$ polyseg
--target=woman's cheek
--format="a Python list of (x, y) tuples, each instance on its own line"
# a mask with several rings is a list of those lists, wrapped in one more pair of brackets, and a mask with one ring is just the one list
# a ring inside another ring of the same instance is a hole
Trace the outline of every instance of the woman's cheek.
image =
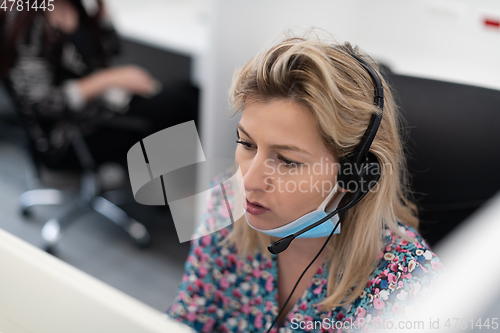
[(238, 146), (235, 152), (235, 158), (236, 162), (240, 165), (240, 168), (243, 168), (243, 157), (241, 151)]
[(243, 177), (245, 175), (250, 166), (252, 161), (250, 157), (246, 156), (245, 152), (243, 152), (238, 148), (235, 153), (235, 159), (239, 166)]

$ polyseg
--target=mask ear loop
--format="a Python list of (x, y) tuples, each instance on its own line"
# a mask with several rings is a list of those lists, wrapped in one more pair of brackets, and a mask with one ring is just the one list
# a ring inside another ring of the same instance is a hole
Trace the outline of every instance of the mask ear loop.
[[(339, 191), (340, 188), (338, 181), (333, 189), (318, 208), (318, 210), (322, 210), (326, 212), (327, 214), (334, 210), (334, 209), (338, 207), (338, 205), (342, 199), (345, 194), (345, 192)], [(334, 195), (334, 194), (339, 193), (337, 192), (341, 192), (340, 193), (337, 198), (335, 198), (331, 203), (330, 201)]]
[(335, 186), (332, 190), (320, 205), (317, 209), (318, 210), (326, 211), (325, 210), (325, 209), (329, 203), (334, 194), (338, 191), (339, 186), (337, 182)]

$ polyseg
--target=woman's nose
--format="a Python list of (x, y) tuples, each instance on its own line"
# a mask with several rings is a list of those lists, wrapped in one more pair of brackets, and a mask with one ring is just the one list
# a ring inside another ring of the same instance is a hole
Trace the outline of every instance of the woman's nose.
[(271, 181), (268, 177), (273, 177), (266, 169), (268, 169), (265, 164), (265, 159), (261, 159), (256, 156), (251, 162), (249, 167), (243, 175), (243, 183), (246, 191), (266, 190)]

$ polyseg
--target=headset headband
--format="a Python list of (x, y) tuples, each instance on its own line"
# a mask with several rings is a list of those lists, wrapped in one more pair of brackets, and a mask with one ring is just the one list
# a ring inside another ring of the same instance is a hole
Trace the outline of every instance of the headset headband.
[(369, 73), (374, 85), (374, 101), (381, 111), (379, 114), (373, 114), (371, 118), (370, 123), (365, 132), (360, 142), (354, 151), (352, 156), (356, 159), (353, 162), (357, 164), (362, 163), (364, 158), (366, 158), (368, 152), (377, 132), (382, 119), (384, 103), (384, 97), (383, 86), (379, 76), (373, 68), (361, 58), (350, 52), (342, 49), (334, 45), (335, 49), (348, 54), (353, 58)]

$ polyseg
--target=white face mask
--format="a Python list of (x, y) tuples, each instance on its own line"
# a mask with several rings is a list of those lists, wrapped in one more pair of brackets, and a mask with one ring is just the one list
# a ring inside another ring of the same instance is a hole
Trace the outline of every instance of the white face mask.
[[(248, 219), (247, 212), (245, 211), (246, 222), (254, 229), (271, 236), (282, 238), (297, 232), (327, 216), (331, 212), (336, 209), (344, 194), (342, 193), (332, 202), (326, 207), (327, 204), (339, 188), (338, 183), (337, 183), (334, 188), (316, 210), (305, 215), (283, 226), (273, 229), (266, 230), (258, 229), (252, 226)], [(298, 236), (297, 238), (313, 238), (329, 236), (333, 230), (336, 224), (339, 220), (338, 213), (329, 220), (310, 230)], [(335, 232), (335, 234), (340, 233), (340, 223)]]

